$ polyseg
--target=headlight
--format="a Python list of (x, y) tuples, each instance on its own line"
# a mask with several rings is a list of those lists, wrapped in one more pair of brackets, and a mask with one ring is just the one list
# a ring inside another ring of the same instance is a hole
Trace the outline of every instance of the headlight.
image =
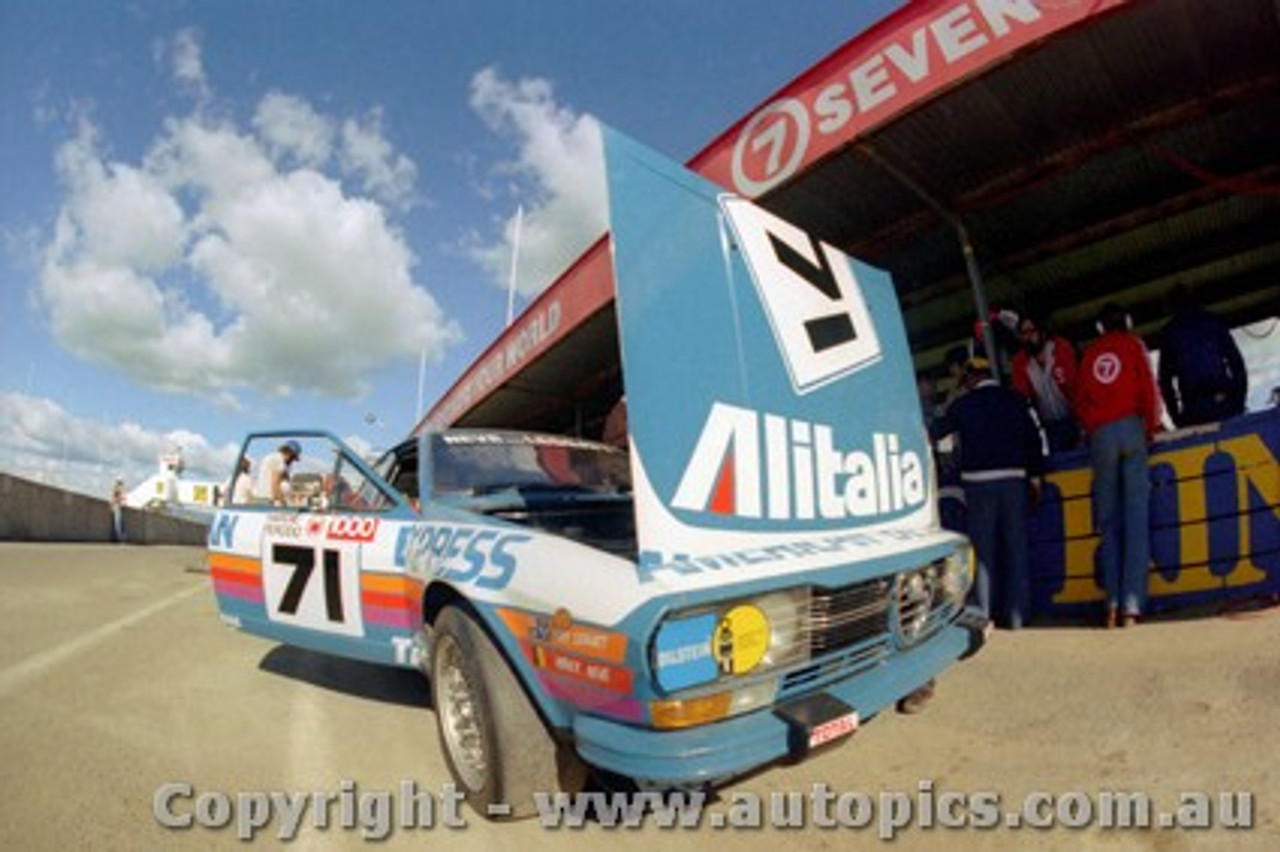
[(973, 554), (971, 545), (966, 543), (946, 557), (936, 560), (924, 567), (899, 574), (896, 581), (896, 594), (897, 622), (899, 638), (904, 645), (911, 645), (931, 635), (941, 624), (942, 612), (951, 612), (963, 604), (972, 583), (973, 571)]
[(967, 542), (943, 560), (942, 588), (947, 600), (962, 604), (973, 584), (975, 560), (972, 545)]
[[(670, 727), (698, 724), (749, 710), (768, 702), (763, 693), (772, 694), (777, 682), (763, 679), (769, 671), (809, 658), (808, 629), (809, 588), (803, 587), (674, 613), (663, 620), (655, 635), (651, 650), (651, 665), (659, 687), (667, 694), (690, 690), (690, 697), (654, 702), (652, 716), (656, 725)], [(714, 686), (731, 687), (716, 692)]]

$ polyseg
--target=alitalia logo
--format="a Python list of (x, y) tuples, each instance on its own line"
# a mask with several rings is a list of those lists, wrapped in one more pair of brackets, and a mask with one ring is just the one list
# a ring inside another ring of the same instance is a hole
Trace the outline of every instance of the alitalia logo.
[(916, 452), (903, 449), (899, 434), (874, 432), (867, 447), (835, 447), (833, 427), (716, 402), (712, 407), (671, 504), (674, 508), (731, 516), (780, 520), (866, 518), (921, 506), (927, 497), (923, 461)]

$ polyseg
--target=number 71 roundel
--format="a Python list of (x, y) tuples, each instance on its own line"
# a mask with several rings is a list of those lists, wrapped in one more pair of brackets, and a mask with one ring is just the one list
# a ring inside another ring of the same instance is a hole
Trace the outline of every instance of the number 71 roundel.
[(335, 545), (294, 544), (268, 541), (263, 566), (263, 582), (268, 618), (273, 621), (326, 632), (355, 636), (363, 635), (358, 558), (354, 549)]
[(848, 257), (842, 252), (811, 237), (808, 233), (742, 198), (724, 194), (718, 202), (733, 231), (762, 304), (796, 392), (802, 395), (880, 360), (882, 349)]

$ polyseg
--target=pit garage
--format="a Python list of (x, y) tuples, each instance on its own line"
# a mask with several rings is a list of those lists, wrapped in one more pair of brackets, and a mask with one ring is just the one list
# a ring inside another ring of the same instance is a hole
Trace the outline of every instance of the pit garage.
[[(688, 161), (690, 168), (893, 274), (918, 372), (940, 373), (948, 349), (972, 340), (975, 320), (994, 306), (1050, 316), (1055, 331), (1084, 346), (1101, 305), (1115, 300), (1129, 310), (1137, 331), (1155, 346), (1171, 292), (1179, 286), (1236, 327), (1252, 324), (1275, 339), (1259, 344), (1264, 353), (1280, 343), (1280, 49), (1280, 6), (1273, 0), (926, 0), (905, 5), (801, 74)], [(1152, 453), (1152, 602), (1156, 609), (1225, 594), (1280, 592), (1280, 409), (1270, 407), (1206, 430), (1163, 434)], [(622, 392), (608, 235), (591, 247), (506, 330), (427, 414), (418, 429), (460, 425), (532, 428), (596, 437)], [(1081, 450), (1053, 457), (1046, 497), (1032, 521), (1034, 609), (1043, 614), (1097, 606), (1099, 600), (1087, 454)]]
[[(1235, 327), (1275, 317), (1280, 294), (1280, 11), (1274, 0), (1236, 0), (1226, 5), (1205, 0), (951, 0), (908, 4), (814, 65), (690, 159), (690, 167), (894, 275), (919, 371), (939, 371), (948, 348), (966, 341), (989, 305), (1049, 315), (1057, 331), (1081, 344), (1088, 342), (1099, 307), (1112, 299), (1128, 307), (1138, 331), (1152, 340), (1167, 316), (1166, 297), (1179, 283)], [(427, 415), (424, 425), (504, 425), (596, 434), (621, 389), (607, 237), (592, 247), (506, 331)]]

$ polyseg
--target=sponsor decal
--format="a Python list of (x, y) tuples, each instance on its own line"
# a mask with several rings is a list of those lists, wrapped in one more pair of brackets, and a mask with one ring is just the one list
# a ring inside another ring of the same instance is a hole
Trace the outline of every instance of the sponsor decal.
[(534, 537), (526, 534), (502, 532), (481, 527), (429, 523), (415, 525), (404, 541), (405, 562), (411, 570), (428, 576), (489, 589), (503, 589), (509, 584), (516, 570), (519, 554)]
[(633, 687), (632, 670), (612, 663), (621, 663), (625, 660), (628, 639), (624, 634), (574, 622), (569, 610), (560, 608), (550, 615), (503, 608), (498, 610), (499, 617), (525, 649), (527, 655), (537, 669), (621, 694), (631, 694)]
[(724, 195), (719, 200), (721, 209), (730, 224), (796, 392), (803, 395), (850, 373), (876, 364), (882, 357), (881, 345), (848, 257), (830, 245), (818, 241), (801, 229), (739, 197)]
[(618, 663), (625, 661), (628, 642), (626, 634), (580, 623), (575, 623), (567, 610), (562, 608), (550, 615), (503, 608), (499, 610), (499, 615), (513, 635), (523, 643), (546, 645), (584, 657)]
[(714, 681), (720, 669), (711, 644), (717, 628), (717, 618), (713, 612), (693, 617), (663, 622), (655, 638), (654, 655), (657, 682), (663, 690), (674, 691), (699, 684)]
[(918, 453), (903, 449), (900, 435), (875, 432), (869, 448), (845, 449), (835, 447), (833, 427), (716, 402), (710, 411), (686, 469), (670, 503), (672, 507), (693, 512), (772, 520), (869, 518), (922, 506), (926, 497), (925, 468)]
[(576, 656), (545, 646), (537, 646), (534, 650), (534, 661), (538, 668), (611, 691), (622, 694), (631, 694), (633, 687), (633, 676), (630, 670), (605, 663)]
[(330, 519), (327, 528), (326, 537), (333, 540), (361, 542), (370, 542), (375, 538), (381, 519), (368, 517), (350, 516), (352, 517), (338, 517)]
[(768, 619), (764, 612), (754, 605), (744, 604), (733, 608), (717, 623), (712, 648), (712, 652), (721, 673), (736, 675), (748, 673), (763, 661), (768, 650), (771, 635)]
[(754, 198), (783, 182), (834, 147), (864, 133), (912, 103), (1013, 50), (1113, 3), (1093, 3), (1086, 7), (1078, 0), (978, 0), (943, 6), (935, 15), (912, 17), (903, 28), (871, 43), (860, 40), (853, 51), (846, 51), (825, 77), (764, 106), (744, 124), (730, 150), (713, 152), (712, 161), (698, 170), (709, 171), (716, 180), (723, 173), (737, 191)]
[(668, 571), (683, 576), (764, 566), (769, 565), (772, 571), (782, 570), (785, 563), (833, 554), (846, 554), (856, 558), (858, 551), (874, 548), (911, 546), (923, 538), (932, 537), (934, 532), (927, 529), (895, 529), (874, 532), (852, 532), (820, 537), (812, 537), (747, 549), (695, 556), (686, 554), (648, 550), (640, 552), (636, 569), (638, 582), (645, 583), (651, 582), (659, 572)]
[(319, 532), (318, 521), (313, 518), (305, 528), (300, 518), (295, 515), (276, 514), (268, 517), (263, 527), (263, 535), (270, 539), (301, 540), (309, 536), (313, 536)]
[(234, 549), (235, 531), (240, 519), (238, 515), (223, 512), (219, 512), (215, 517), (210, 527), (208, 543), (210, 548)]

